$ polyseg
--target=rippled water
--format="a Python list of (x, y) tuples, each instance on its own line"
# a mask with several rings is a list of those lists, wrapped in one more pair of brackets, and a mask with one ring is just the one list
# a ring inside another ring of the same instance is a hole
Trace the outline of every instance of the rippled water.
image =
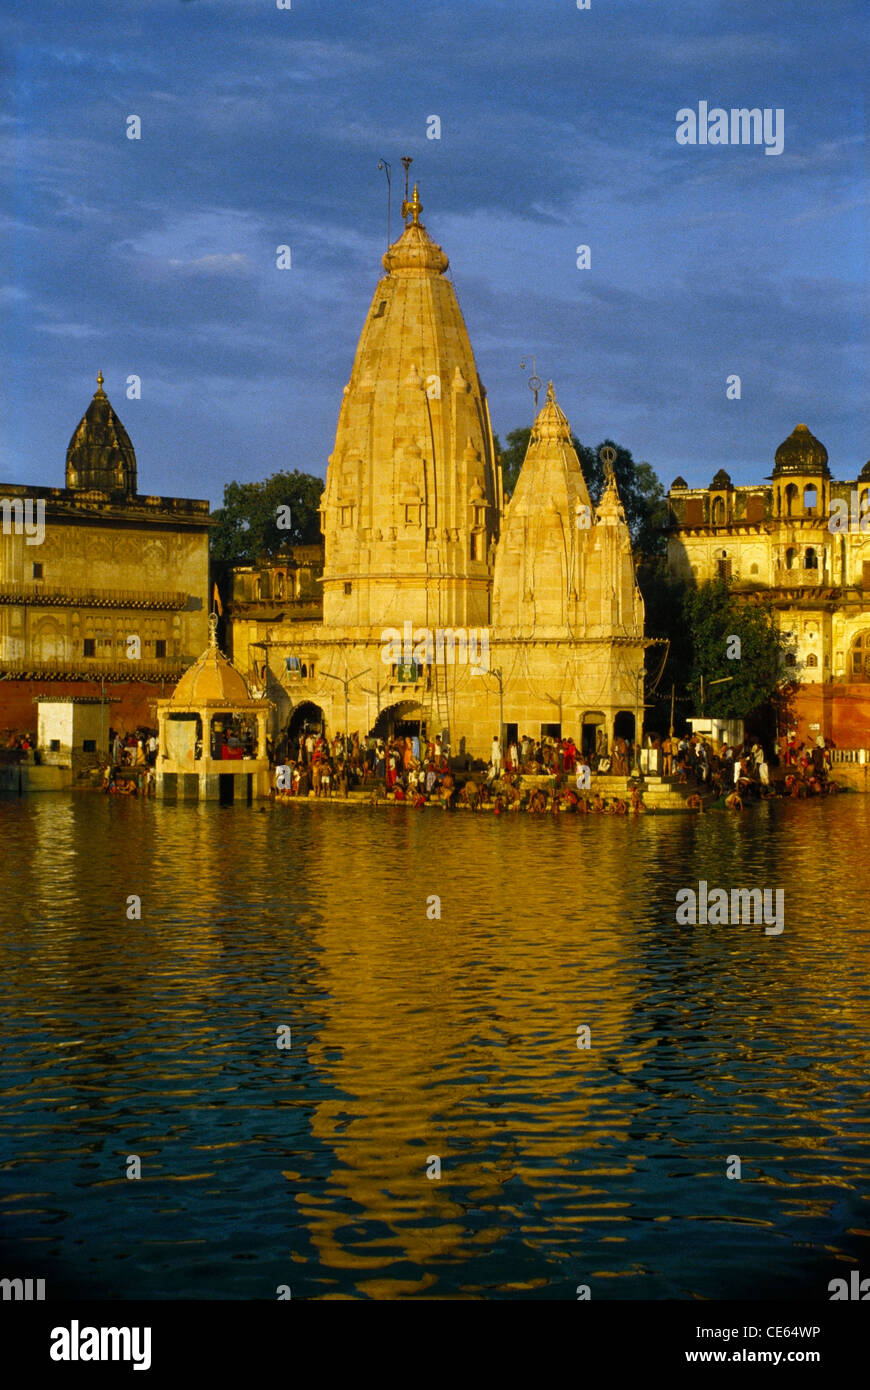
[[(2, 999), (0, 1203), (4, 1275), (45, 1274), (49, 1292), (115, 1297), (275, 1298), (280, 1284), (297, 1297), (573, 1297), (580, 1282), (597, 1298), (827, 1297), (827, 1279), (870, 1257), (866, 877), (870, 798), (764, 805), (738, 816), (549, 819), (335, 806), (183, 806), (78, 795), (1, 801), (0, 995)], [(704, 878), (712, 886), (785, 888), (785, 932), (767, 937), (762, 926), (677, 926), (674, 894)], [(128, 1155), (141, 1158), (141, 1180), (126, 1178)], [(127, 898), (141, 897), (141, 920), (127, 920)], [(275, 1046), (279, 1025), (293, 1030), (290, 1050)], [(728, 1155), (741, 1158), (742, 1178), (726, 1178)], [(441, 897), (441, 920), (426, 916), (430, 895)], [(591, 1049), (577, 1048), (578, 1026), (591, 1028)], [(427, 1178), (431, 1155), (441, 1158), (441, 1180)]]

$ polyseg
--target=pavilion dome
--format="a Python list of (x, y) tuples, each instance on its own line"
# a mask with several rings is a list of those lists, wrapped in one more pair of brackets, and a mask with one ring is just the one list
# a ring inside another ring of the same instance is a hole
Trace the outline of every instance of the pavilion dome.
[(799, 423), (787, 439), (776, 450), (774, 476), (785, 474), (820, 474), (829, 478), (827, 450), (821, 442), (813, 436), (805, 424)]
[(183, 673), (168, 703), (171, 710), (190, 707), (213, 706), (228, 709), (241, 706), (248, 707), (255, 703), (244, 678), (217, 646), (213, 626), (210, 646), (197, 661)]
[(103, 377), (101, 371), (97, 378), (98, 387), (88, 408), (72, 436), (66, 455), (66, 487), (72, 490), (96, 489), (112, 493), (123, 493), (129, 497), (135, 496), (137, 488), (137, 466), (135, 454), (129, 435), (114, 411), (103, 388)]
[(671, 490), (683, 489), (687, 489), (688, 485), (685, 479), (679, 474), (673, 481), (671, 485)]

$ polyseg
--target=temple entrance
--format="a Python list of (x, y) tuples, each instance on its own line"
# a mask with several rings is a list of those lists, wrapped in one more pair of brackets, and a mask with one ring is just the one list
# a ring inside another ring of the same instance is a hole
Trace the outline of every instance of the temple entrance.
[(590, 757), (600, 750), (599, 746), (605, 732), (605, 717), (602, 711), (586, 711), (584, 715), (581, 730), (582, 751)]
[(287, 733), (291, 739), (297, 739), (308, 733), (320, 734), (325, 731), (325, 722), (322, 708), (309, 701), (303, 701), (293, 709), (287, 728)]
[(426, 722), (425, 713), (418, 701), (401, 701), (382, 710), (378, 716), (370, 732), (370, 737), (385, 739), (397, 737), (412, 737), (416, 735), (423, 741), (426, 737)]

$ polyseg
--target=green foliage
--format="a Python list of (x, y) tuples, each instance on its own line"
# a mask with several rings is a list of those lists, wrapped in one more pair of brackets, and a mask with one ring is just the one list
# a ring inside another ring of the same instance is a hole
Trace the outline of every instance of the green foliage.
[[(318, 508), (324, 485), (322, 479), (295, 470), (291, 472), (278, 472), (258, 483), (228, 483), (224, 489), (224, 505), (214, 513), (217, 523), (210, 535), (211, 560), (223, 564), (254, 564), (259, 558), (273, 555), (288, 545), (317, 543), (321, 539)], [(278, 526), (280, 507), (290, 507), (290, 526), (284, 530)]]
[[(604, 468), (598, 452), (607, 444), (616, 449), (614, 472), (634, 548), (644, 555), (662, 554), (666, 548), (665, 527), (667, 519), (667, 505), (665, 491), (650, 464), (645, 462), (636, 463), (630, 451), (609, 440), (602, 441), (595, 449), (583, 445), (576, 437), (571, 436), (593, 504), (597, 504), (604, 487)], [(496, 436), (496, 453), (501, 455), (505, 497), (513, 494), (528, 447), (531, 428), (512, 430), (507, 436), (507, 447), (502, 448)]]
[(507, 434), (507, 447), (502, 447), (497, 436), (495, 436), (495, 453), (501, 456), (503, 479), (503, 490), (506, 498), (513, 494), (527, 449), (531, 433), (531, 428), (515, 429)]
[[(783, 659), (786, 643), (774, 623), (772, 608), (768, 605), (741, 602), (731, 593), (725, 581), (718, 579), (684, 591), (683, 612), (692, 645), (692, 665), (688, 683), (697, 711), (701, 712), (700, 684), (703, 676), (705, 694), (704, 713), (729, 718), (745, 718), (769, 701), (780, 697), (784, 678)], [(740, 640), (739, 657), (728, 659), (729, 641), (735, 637)]]

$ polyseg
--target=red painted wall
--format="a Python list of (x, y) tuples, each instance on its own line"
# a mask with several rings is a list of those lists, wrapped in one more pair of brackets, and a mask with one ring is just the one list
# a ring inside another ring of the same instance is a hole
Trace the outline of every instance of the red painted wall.
[[(870, 683), (804, 686), (799, 689), (794, 701), (799, 741), (814, 742), (818, 733), (833, 740), (839, 748), (870, 748)], [(809, 727), (817, 723), (821, 726), (818, 730)]]
[[(13, 729), (19, 732), (37, 732), (37, 712), (34, 696), (101, 696), (100, 682), (72, 681), (19, 681), (0, 681), (0, 730)], [(131, 681), (105, 685), (105, 695), (121, 701), (107, 705), (107, 725), (126, 733), (140, 726), (157, 728), (156, 699), (172, 695), (174, 684), (167, 682), (163, 688), (158, 684)]]

